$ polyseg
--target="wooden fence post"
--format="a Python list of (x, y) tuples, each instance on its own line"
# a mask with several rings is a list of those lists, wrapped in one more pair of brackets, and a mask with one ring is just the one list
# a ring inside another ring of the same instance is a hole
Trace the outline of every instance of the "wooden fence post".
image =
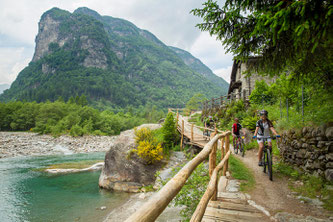
[[(219, 161), (222, 161), (225, 156), (225, 152), (224, 145), (225, 137), (222, 137), (220, 141), (221, 143), (221, 160)], [(220, 177), (223, 172), (223, 169), (222, 172), (219, 173)]]
[[(217, 145), (217, 141), (216, 141), (213, 146), (213, 148), (209, 156), (209, 175), (211, 179), (211, 177), (213, 172), (216, 167), (216, 155)], [(212, 200), (217, 200), (217, 191), (216, 193), (217, 184), (216, 184), (214, 193), (211, 199)]]
[(224, 136), (221, 140), (221, 161), (224, 157), (225, 155), (224, 144), (224, 140), (225, 142)]
[(178, 124), (179, 118), (179, 113), (177, 108), (176, 120), (176, 124), (178, 128), (179, 122)]
[(184, 134), (184, 120), (182, 120), (181, 136), (181, 148), (180, 146), (181, 152), (183, 150), (183, 146)]
[(192, 122), (191, 127), (191, 142), (193, 142), (194, 138), (194, 132), (193, 131), (194, 125)]
[[(230, 146), (229, 139), (230, 139), (229, 134), (225, 136), (225, 150), (226, 154), (228, 152), (230, 147), (228, 146)], [(228, 160), (225, 164), (223, 171), (223, 176), (226, 176), (226, 173), (228, 169), (228, 162), (229, 162)]]

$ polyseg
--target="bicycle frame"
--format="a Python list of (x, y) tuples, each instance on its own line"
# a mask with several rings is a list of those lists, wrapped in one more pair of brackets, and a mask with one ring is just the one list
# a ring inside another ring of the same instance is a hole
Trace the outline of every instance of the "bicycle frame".
[[(272, 154), (272, 147), (268, 145), (268, 144), (267, 140), (272, 137), (269, 136), (267, 137), (260, 137), (260, 139), (263, 139), (263, 143), (264, 143), (262, 159), (263, 165), (263, 172), (266, 173), (266, 165), (268, 169), (268, 171), (269, 178), (272, 182), (273, 178), (272, 165), (273, 165)], [(274, 139), (273, 137), (272, 139)]]

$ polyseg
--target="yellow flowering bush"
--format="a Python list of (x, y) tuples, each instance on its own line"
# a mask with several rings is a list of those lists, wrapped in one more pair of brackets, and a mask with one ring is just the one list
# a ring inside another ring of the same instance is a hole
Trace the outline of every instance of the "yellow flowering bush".
[(161, 145), (159, 142), (156, 146), (153, 142), (147, 141), (141, 141), (138, 146), (136, 150), (136, 152), (140, 158), (141, 158), (146, 161), (147, 164), (153, 164), (158, 161), (160, 161), (163, 157), (162, 152), (163, 154), (163, 150)]
[(139, 142), (144, 141), (152, 141), (154, 138), (153, 134), (151, 129), (147, 128), (142, 128), (138, 130), (137, 128), (134, 128), (135, 134), (136, 138), (135, 136), (135, 141), (138, 146)]
[(136, 154), (148, 164), (153, 164), (158, 161), (162, 160), (163, 156), (163, 149), (161, 143), (158, 143), (152, 132), (153, 131), (148, 128), (143, 128), (139, 130), (135, 129), (135, 139), (137, 146), (137, 148), (133, 150)]

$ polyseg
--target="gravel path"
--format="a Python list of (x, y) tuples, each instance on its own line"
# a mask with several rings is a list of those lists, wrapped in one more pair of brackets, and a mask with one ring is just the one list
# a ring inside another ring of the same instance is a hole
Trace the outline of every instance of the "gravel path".
[[(258, 204), (264, 207), (269, 211), (271, 215), (276, 215), (277, 221), (327, 221), (331, 221), (333, 215), (329, 212), (320, 207), (308, 204), (302, 202), (296, 198), (295, 193), (292, 193), (288, 187), (289, 182), (287, 178), (275, 175), (273, 173), (273, 181), (270, 181), (267, 174), (263, 173), (263, 168), (258, 166), (257, 150), (251, 150), (247, 151), (245, 157), (243, 158), (237, 155), (233, 155), (235, 156), (244, 162), (247, 167), (254, 173), (256, 184), (255, 188), (251, 191), (249, 193), (254, 201)], [(318, 218), (312, 218), (309, 220), (306, 218), (307, 216), (318, 217)], [(319, 218), (325, 218), (327, 219), (321, 220)], [(285, 215), (289, 215), (287, 219)], [(284, 212), (282, 214), (278, 212)], [(294, 220), (291, 218), (295, 217)]]
[(108, 150), (116, 138), (118, 136), (86, 136), (80, 137), (62, 136), (55, 138), (49, 135), (40, 135), (36, 133), (24, 132), (0, 132), (0, 158), (4, 158), (17, 156), (40, 155), (67, 154), (79, 153), (96, 152), (103, 152)]

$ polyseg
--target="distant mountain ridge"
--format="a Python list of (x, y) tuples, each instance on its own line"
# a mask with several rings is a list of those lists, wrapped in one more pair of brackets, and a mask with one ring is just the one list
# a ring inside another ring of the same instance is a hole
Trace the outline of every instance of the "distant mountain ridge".
[[(179, 48), (169, 46), (170, 49), (177, 53), (177, 54), (184, 62), (187, 65), (195, 71), (203, 75), (204, 76), (219, 87), (221, 87), (227, 89), (230, 85), (222, 78), (213, 73), (211, 69), (210, 69), (203, 63), (198, 59), (188, 52)], [(227, 93), (227, 91), (224, 92)]]
[(151, 104), (162, 108), (171, 107), (176, 107), (183, 104), (196, 93), (202, 93), (208, 98), (225, 94), (228, 88), (225, 81), (215, 75), (199, 60), (186, 51), (173, 47), (168, 47), (151, 33), (145, 30), (140, 29), (128, 21), (108, 16), (101, 16), (96, 12), (87, 8), (79, 8), (72, 13), (57, 8), (53, 8), (43, 14), (39, 23), (39, 30), (36, 39), (36, 46), (34, 56), (28, 67), (21, 71), (9, 90), (0, 96), (1, 101), (19, 100), (38, 101), (55, 100), (60, 96), (67, 100), (70, 96), (85, 94), (91, 104), (115, 107), (137, 106)]

